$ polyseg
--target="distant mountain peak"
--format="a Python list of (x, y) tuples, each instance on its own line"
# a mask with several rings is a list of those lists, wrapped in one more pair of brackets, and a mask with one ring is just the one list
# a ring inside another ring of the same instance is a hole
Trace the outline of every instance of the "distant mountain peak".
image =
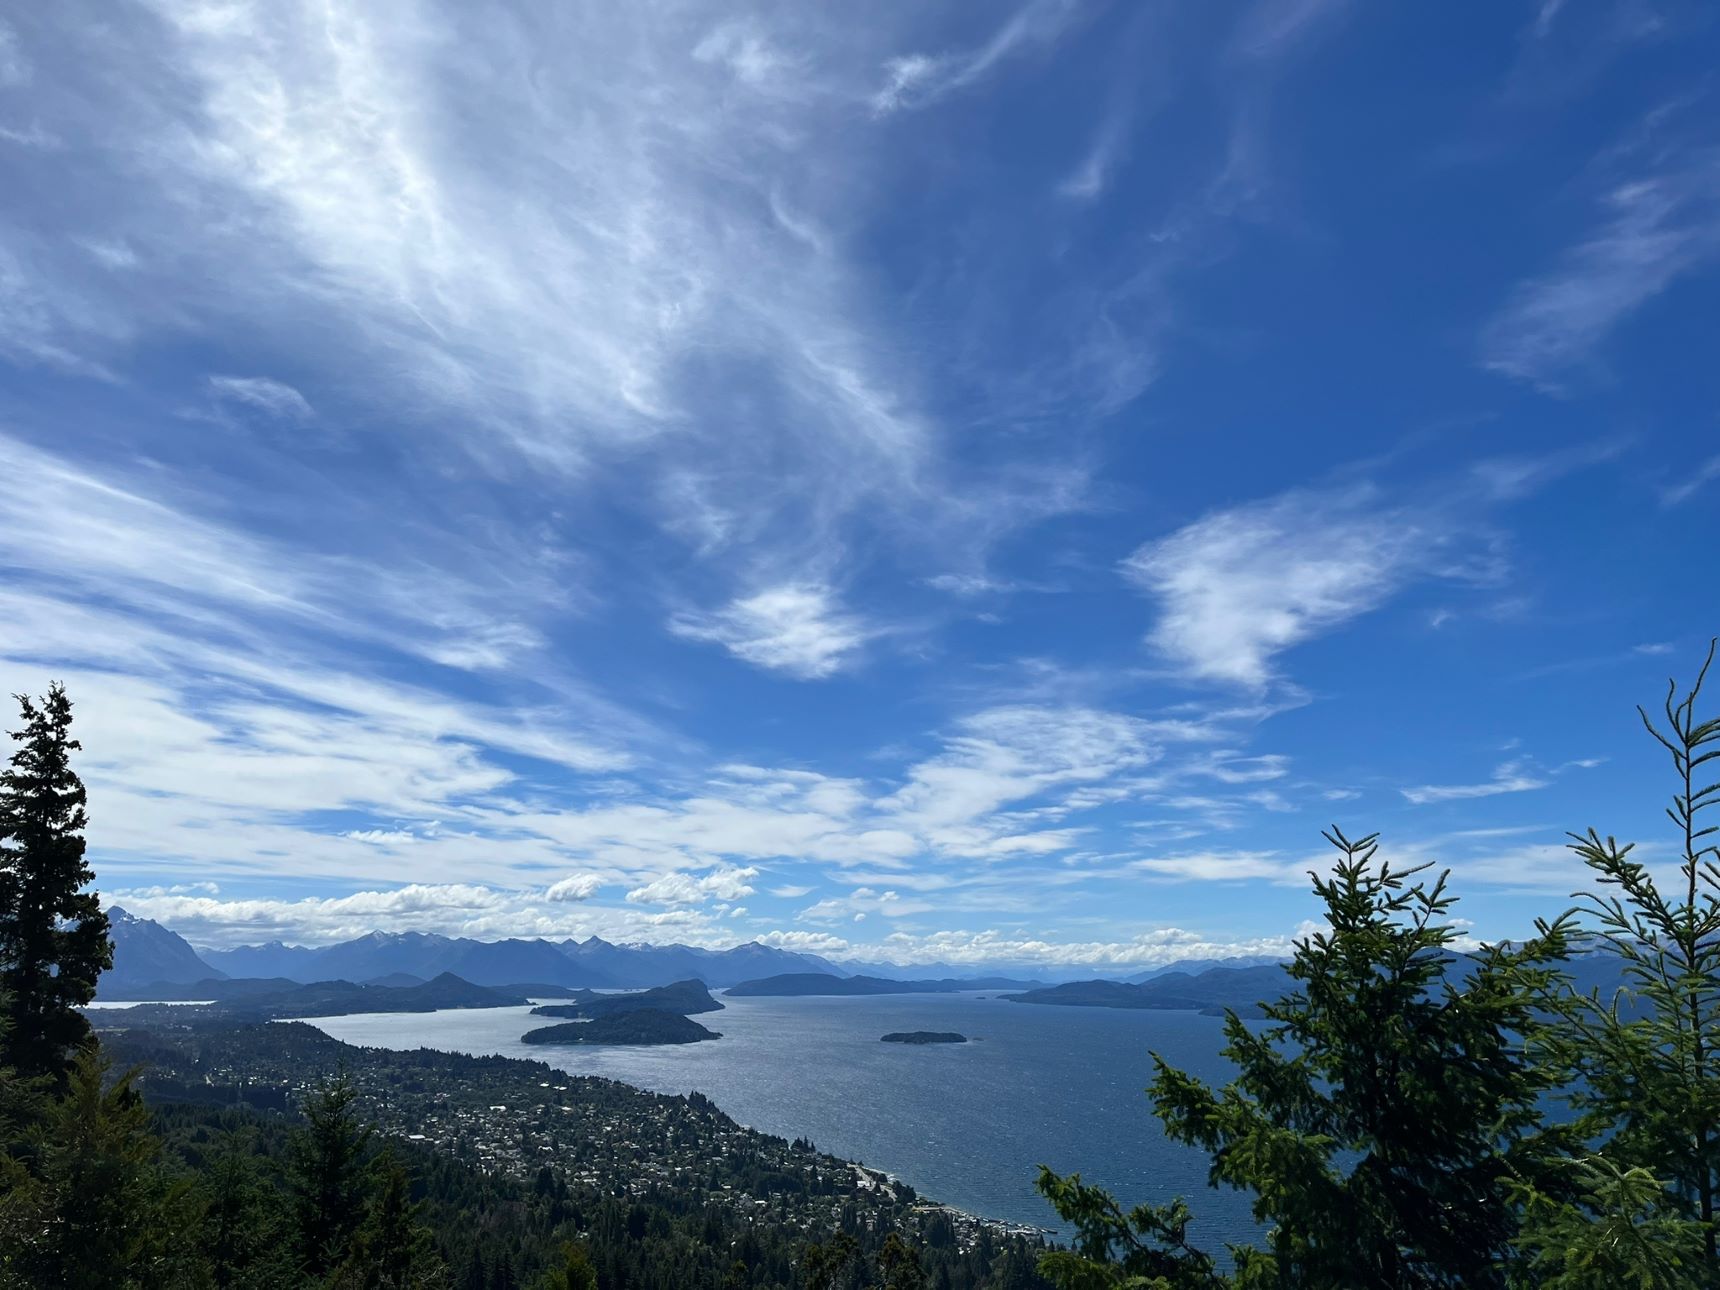
[(135, 988), (158, 983), (174, 985), (225, 977), (227, 973), (210, 965), (180, 936), (152, 920), (137, 916), (118, 906), (109, 906), (109, 937), (114, 945), (113, 966), (101, 976), (98, 989), (103, 981), (111, 988)]
[(206, 960), (235, 978), (281, 977), (303, 982), (330, 980), (365, 981), (400, 975), (426, 980), (448, 971), (477, 986), (492, 986), (528, 982), (567, 988), (649, 988), (697, 978), (716, 989), (777, 974), (810, 971), (846, 974), (821, 958), (750, 941), (725, 949), (642, 942), (615, 944), (594, 934), (585, 939), (508, 938), (490, 941), (420, 932), (389, 932), (375, 930), (336, 944), (311, 948), (287, 946), (279, 942), (212, 951)]
[(381, 945), (412, 945), (426, 943), (447, 943), (450, 939), (436, 934), (413, 930), (394, 932), (374, 930), (355, 939), (360, 942)]

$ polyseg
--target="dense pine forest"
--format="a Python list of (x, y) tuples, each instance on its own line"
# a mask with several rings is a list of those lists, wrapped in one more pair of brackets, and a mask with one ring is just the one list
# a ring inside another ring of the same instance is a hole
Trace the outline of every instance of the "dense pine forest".
[[(1211, 1184), (1250, 1193), (1263, 1233), (1258, 1244), (1206, 1251), (1188, 1239), (1192, 1200), (1136, 1209), (1073, 1176), (1042, 1173), (1039, 1189), (1077, 1235), (1070, 1248), (1049, 1250), (984, 1229), (967, 1238), (902, 1188), (847, 1203), (835, 1183), (840, 1162), (762, 1136), (692, 1181), (593, 1168), (576, 1132), (529, 1175), (460, 1148), (411, 1142), (412, 1096), (448, 1099), (467, 1077), (537, 1079), (536, 1064), (370, 1055), (343, 1071), (334, 1041), (322, 1040), (336, 1067), (299, 1080), (280, 1061), (306, 1062), (290, 1029), (96, 1037), (82, 1012), (112, 954), (84, 849), (85, 793), (74, 768), (71, 704), (62, 687), (22, 704), (16, 748), (0, 781), (0, 1286), (46, 1286), (743, 1288), (1025, 1290), (1029, 1287), (1523, 1287), (1666, 1290), (1720, 1285), (1720, 858), (1709, 813), (1720, 801), (1720, 719), (1702, 716), (1707, 663), (1687, 690), (1673, 686), (1644, 724), (1671, 768), (1674, 857), (1650, 866), (1627, 844), (1592, 828), (1571, 838), (1595, 885), (1519, 943), (1473, 947), (1462, 941), (1445, 876), (1423, 866), (1397, 869), (1377, 838), (1330, 831), (1334, 866), (1312, 878), (1326, 921), (1296, 947), (1289, 994), (1224, 1028), (1236, 1080), (1217, 1090), (1161, 1061), (1148, 1096), (1168, 1136), (1209, 1154)], [(647, 1109), (671, 1134), (742, 1132), (701, 1099), (660, 1099)], [(568, 1115), (623, 1093), (542, 1079), (534, 1098)], [(1624, 988), (1579, 992), (1569, 965), (1596, 954), (1613, 956)], [(834, 1219), (813, 1231), (789, 1204), (793, 1196), (823, 1196)]]

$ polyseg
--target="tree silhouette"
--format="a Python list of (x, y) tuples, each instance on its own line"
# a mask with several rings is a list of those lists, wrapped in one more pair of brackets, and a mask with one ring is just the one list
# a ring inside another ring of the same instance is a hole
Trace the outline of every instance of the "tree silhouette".
[(0, 996), (8, 1010), (7, 1059), (22, 1075), (63, 1075), (73, 1048), (89, 1036), (89, 1026), (78, 1009), (93, 998), (98, 976), (113, 963), (107, 918), (94, 892), (84, 890), (95, 877), (85, 861), (86, 792), (69, 759), (81, 746), (70, 734), (72, 704), (58, 682), (39, 704), (18, 695), (23, 724), (11, 737), (20, 745), (0, 776)]

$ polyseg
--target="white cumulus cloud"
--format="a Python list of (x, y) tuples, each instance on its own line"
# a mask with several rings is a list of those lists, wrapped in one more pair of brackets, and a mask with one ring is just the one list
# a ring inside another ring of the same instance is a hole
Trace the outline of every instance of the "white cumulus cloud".
[(731, 901), (755, 894), (751, 881), (759, 875), (755, 867), (719, 867), (701, 875), (679, 872), (666, 875), (628, 892), (626, 898), (630, 903), (688, 906), (714, 900)]
[(545, 899), (554, 902), (579, 902), (591, 899), (603, 887), (603, 878), (594, 874), (576, 874), (560, 880), (548, 887), (545, 892)]

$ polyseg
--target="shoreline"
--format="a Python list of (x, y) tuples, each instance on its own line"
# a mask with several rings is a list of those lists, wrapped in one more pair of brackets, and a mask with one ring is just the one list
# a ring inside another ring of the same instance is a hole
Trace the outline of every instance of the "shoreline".
[[(543, 1062), (570, 1076), (606, 1080), (643, 1094), (672, 1096), (694, 1094), (710, 1101), (735, 1123), (753, 1132), (787, 1140), (815, 1136), (802, 1121), (768, 1126), (730, 1110), (718, 1096), (699, 1086), (695, 1077), (669, 1079), (654, 1085), (596, 1068), (586, 1060), (607, 1053), (657, 1052), (678, 1057), (679, 1045), (657, 1045), (575, 1048), (564, 1050), (578, 1066), (556, 1065), (554, 1048), (546, 1048), (525, 1053), (503, 1053), (504, 1044), (473, 1043), (460, 1048), (439, 1047), (414, 1037), (411, 1045), (437, 1052), (458, 1052), (476, 1056), (506, 1056), (515, 1060)], [(866, 1164), (866, 1157), (858, 1154), (833, 1157), (912, 1188), (922, 1199), (966, 1223), (983, 1225), (995, 1235), (1024, 1236), (1049, 1242), (1068, 1242), (1073, 1230), (1056, 1224), (1056, 1216), (1050, 1205), (1031, 1191), (1032, 1164), (1022, 1171), (1024, 1203), (1014, 1205), (1015, 1216), (988, 1213), (977, 1207), (936, 1200), (942, 1190), (935, 1184), (923, 1185), (902, 1173)], [(448, 1008), (432, 1014), (352, 1013), (290, 1019), (320, 1028), (321, 1022), (374, 1021), (386, 1023), (392, 1018), (407, 1016), (452, 1016), (510, 1012), (507, 1008)], [(741, 999), (743, 1005), (795, 1004), (827, 1001), (790, 996)], [(991, 998), (986, 991), (914, 996), (918, 999)], [(843, 1004), (887, 1001), (901, 996), (866, 996), (826, 1000)], [(1027, 1215), (1039, 1208), (1046, 1218), (1042, 1223)], [(686, 1046), (690, 1048), (717, 1048), (717, 1043)], [(340, 1039), (335, 1032), (346, 1028), (338, 1025), (325, 1033)], [(384, 1046), (383, 1051), (404, 1051)]]
[[(747, 1123), (726, 1110), (714, 1097), (695, 1088), (677, 1094), (648, 1088), (618, 1076), (567, 1071), (539, 1057), (506, 1055), (492, 1051), (474, 1052), (423, 1044), (404, 1049), (353, 1042), (322, 1029), (317, 1023), (338, 1017), (284, 1018), (264, 1022), (231, 1021), (206, 1014), (194, 1006), (167, 1019), (159, 1013), (138, 1019), (141, 1025), (126, 1025), (126, 1007), (96, 1009), (91, 1019), (98, 1029), (117, 1038), (129, 1035), (161, 1038), (229, 1035), (256, 1027), (306, 1027), (326, 1042), (381, 1063), (426, 1055), (456, 1063), (501, 1064), (509, 1076), (523, 1079), (540, 1095), (564, 1091), (575, 1082), (623, 1090), (630, 1096), (652, 1102), (679, 1102), (693, 1108), (708, 1108), (736, 1130), (785, 1149), (806, 1141), (816, 1159), (852, 1174), (857, 1191), (888, 1196), (891, 1203), (905, 1203), (920, 1220), (939, 1214), (948, 1220), (964, 1244), (983, 1231), (995, 1238), (1037, 1241), (1049, 1246), (1067, 1238), (1055, 1229), (1013, 1219), (990, 1216), (934, 1199), (901, 1175), (856, 1159), (823, 1151), (802, 1138)], [(459, 1155), (463, 1149), (459, 1135), (426, 1131), (436, 1126), (417, 1121), (390, 1124), (379, 1117), (378, 1131), (409, 1144)], [(285, 1084), (281, 1078), (255, 1078), (263, 1071), (248, 1072), (242, 1067), (228, 1071), (241, 1085)], [(332, 1075), (334, 1067), (320, 1067), (290, 1083), (300, 1093), (320, 1076)], [(491, 1113), (507, 1113), (508, 1106), (499, 1102), (488, 1107)], [(901, 1190), (911, 1191), (912, 1201), (903, 1201)], [(573, 1177), (573, 1168), (562, 1162), (561, 1167)], [(336, 1014), (340, 1018), (373, 1014)], [(543, 1075), (566, 1082), (550, 1083)]]
[[(816, 1148), (818, 1154), (851, 1167), (862, 1189), (910, 1187), (917, 1198), (912, 1208), (917, 1212), (943, 1214), (955, 1222), (959, 1234), (963, 1224), (986, 1229), (998, 1236), (1044, 1240), (1048, 1245), (1062, 1239), (1058, 1230), (977, 1213), (927, 1197), (915, 1183), (895, 1173), (846, 1156), (833, 1155)], [(615, 1076), (572, 1072), (550, 1067), (567, 1078), (598, 1081), (651, 1097), (696, 1097), (704, 1100), (737, 1127), (751, 1133), (786, 1142), (796, 1140), (782, 1133), (743, 1121), (720, 1105), (713, 1096), (695, 1088), (679, 1095), (654, 1090)], [(416, 1049), (401, 1050), (352, 1043), (331, 1035), (330, 1040), (363, 1051), (390, 1053), (420, 1051), (451, 1055), (455, 1051), (424, 1045)], [(491, 1060), (551, 1065), (541, 1059), (493, 1054), (485, 1054)], [(318, 1018), (288, 1019), (313, 1026)]]

